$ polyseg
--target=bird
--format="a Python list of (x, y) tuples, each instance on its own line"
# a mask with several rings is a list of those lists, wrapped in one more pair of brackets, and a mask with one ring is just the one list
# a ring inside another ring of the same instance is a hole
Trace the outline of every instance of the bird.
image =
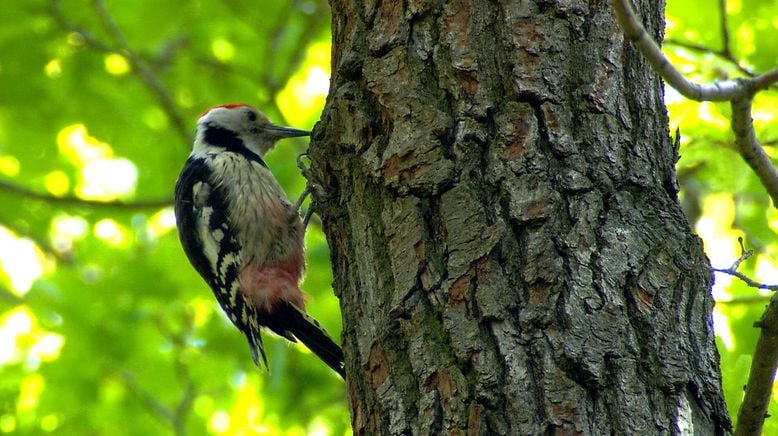
[(304, 295), (298, 285), (305, 271), (304, 246), (304, 228), (299, 211), (304, 195), (294, 204), (290, 201), (262, 157), (282, 138), (310, 136), (308, 131), (274, 125), (259, 109), (244, 103), (230, 103), (212, 107), (198, 117), (193, 148), (176, 182), (174, 207), (179, 238), (188, 260), (213, 291), (219, 304), (229, 319), (246, 336), (255, 365), (269, 367), (259, 328), (265, 328), (293, 342), (300, 341), (339, 375), (345, 379), (344, 356), (341, 348), (318, 322), (306, 313)]

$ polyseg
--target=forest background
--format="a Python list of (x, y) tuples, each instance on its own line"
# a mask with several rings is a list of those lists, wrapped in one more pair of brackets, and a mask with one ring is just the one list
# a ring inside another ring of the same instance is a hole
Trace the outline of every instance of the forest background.
[[(350, 434), (345, 384), (301, 346), (290, 346), (281, 340), (267, 339), (272, 372), (255, 368), (244, 339), (221, 313), (210, 291), (186, 261), (177, 239), (171, 203), (174, 182), (190, 149), (195, 119), (206, 107), (238, 100), (256, 105), (278, 123), (308, 130), (317, 122), (327, 96), (330, 70), (330, 19), (327, 1), (171, 0), (38, 0), (4, 2), (0, 16), (0, 432), (19, 434), (235, 434)], [(681, 128), (678, 179), (685, 213), (702, 240), (713, 267), (728, 268), (741, 254), (739, 239), (756, 252), (738, 270), (762, 283), (778, 284), (778, 211), (734, 148), (728, 103), (692, 103), (667, 87), (665, 93), (671, 132)], [(745, 76), (777, 67), (778, 1), (750, 0), (669, 1), (664, 52), (691, 81), (704, 82)], [(728, 407), (734, 420), (759, 330), (753, 328), (770, 296), (729, 276), (717, 273), (713, 293), (717, 302), (713, 315)], [(306, 236), (308, 271), (303, 287), (311, 297), (310, 311), (337, 338), (341, 329), (338, 303), (334, 296), (326, 241), (315, 218)], [(292, 198), (305, 187), (294, 159), (307, 148), (305, 140), (287, 140), (267, 156), (267, 162)], [(756, 96), (753, 113), (757, 134), (769, 155), (778, 159), (778, 94), (771, 89)], [(778, 433), (774, 417), (766, 421), (765, 434)], [(773, 400), (769, 414), (778, 414)]]

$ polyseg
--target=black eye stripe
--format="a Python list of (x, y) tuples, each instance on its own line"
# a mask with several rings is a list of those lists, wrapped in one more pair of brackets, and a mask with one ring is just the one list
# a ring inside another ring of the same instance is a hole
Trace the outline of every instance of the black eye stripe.
[(251, 111), (249, 111), (247, 115), (249, 120), (253, 122), (254, 122), (257, 120), (257, 116), (255, 112)]

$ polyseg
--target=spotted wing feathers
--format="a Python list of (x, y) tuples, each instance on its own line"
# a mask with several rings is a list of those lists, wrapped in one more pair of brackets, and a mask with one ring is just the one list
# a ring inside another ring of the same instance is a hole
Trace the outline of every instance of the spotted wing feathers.
[(203, 158), (190, 157), (179, 178), (175, 192), (175, 211), (180, 240), (185, 252), (191, 263), (212, 289), (220, 305), (230, 319), (247, 337), (255, 363), (259, 364), (259, 356), (267, 367), (267, 362), (260, 334), (256, 311), (245, 300), (239, 291), (238, 277), (241, 259), (241, 248), (234, 233), (230, 227), (227, 201), (212, 173)]

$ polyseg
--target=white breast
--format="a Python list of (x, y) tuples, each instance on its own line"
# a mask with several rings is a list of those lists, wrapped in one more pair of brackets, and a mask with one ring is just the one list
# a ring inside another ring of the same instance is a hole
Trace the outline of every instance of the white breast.
[(238, 154), (222, 152), (208, 156), (207, 164), (214, 170), (214, 174), (221, 175), (221, 180), (212, 180), (215, 186), (222, 187), (222, 192), (227, 192), (227, 200), (230, 210), (230, 221), (240, 243), (243, 248), (241, 265), (262, 264), (283, 261), (296, 247), (302, 252), (302, 225), (298, 212), (292, 209), (291, 205), (281, 187), (268, 169), (256, 162), (248, 160)]

